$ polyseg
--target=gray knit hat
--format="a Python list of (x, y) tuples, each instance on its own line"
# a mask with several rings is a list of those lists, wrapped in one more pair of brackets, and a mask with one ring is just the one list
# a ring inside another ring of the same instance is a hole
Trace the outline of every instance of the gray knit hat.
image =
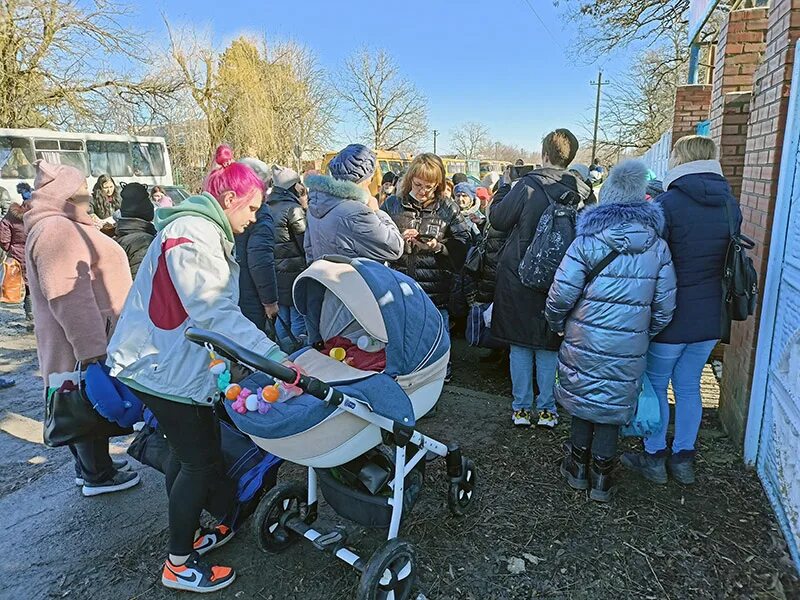
[(300, 176), (295, 171), (288, 167), (282, 167), (275, 165), (272, 168), (272, 176), (273, 186), (287, 190), (292, 188), (296, 184), (300, 182)]
[(374, 173), (376, 165), (376, 157), (372, 150), (361, 144), (351, 144), (346, 147), (337, 154), (331, 161), (329, 165), (329, 171), (332, 177), (339, 180), (346, 180), (356, 183), (360, 183), (371, 178)]
[(599, 203), (604, 204), (628, 204), (644, 202), (646, 200), (648, 167), (643, 161), (636, 159), (621, 161), (611, 170), (609, 176), (599, 191)]

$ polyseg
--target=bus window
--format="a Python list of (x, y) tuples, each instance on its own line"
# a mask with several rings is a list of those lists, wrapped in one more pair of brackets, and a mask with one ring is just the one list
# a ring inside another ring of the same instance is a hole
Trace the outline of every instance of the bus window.
[(378, 162), (381, 173), (385, 173), (391, 170), (389, 163), (389, 161), (385, 160), (379, 160)]
[(35, 159), (30, 139), (20, 137), (0, 136), (0, 176), (7, 178), (17, 178), (30, 179), (35, 176), (35, 169), (33, 165)]
[(404, 170), (402, 162), (398, 160), (394, 160), (389, 162), (390, 169), (394, 174), (399, 176)]
[(105, 174), (115, 177), (127, 177), (133, 175), (133, 171), (129, 146), (128, 142), (112, 142), (91, 140), (87, 142), (87, 147), (91, 169), (91, 176), (96, 177)]
[(74, 167), (85, 174), (89, 172), (82, 142), (78, 140), (64, 140), (42, 139), (34, 140), (35, 155), (37, 159), (42, 159), (52, 164), (61, 164)]
[(161, 176), (165, 175), (165, 166), (163, 146), (159, 143), (132, 143), (133, 169), (135, 176)]

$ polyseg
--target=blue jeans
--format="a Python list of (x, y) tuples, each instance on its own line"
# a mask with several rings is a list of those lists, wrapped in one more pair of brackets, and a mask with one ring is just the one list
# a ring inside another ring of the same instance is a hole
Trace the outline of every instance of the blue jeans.
[(289, 338), (289, 333), (283, 323), (289, 325), (291, 332), (296, 338), (302, 335), (306, 335), (306, 324), (303, 315), (299, 313), (294, 306), (279, 305), (279, 314), (280, 318), (276, 320), (275, 325), (277, 336), (281, 339)]
[(512, 390), (513, 398), (512, 407), (515, 411), (520, 409), (531, 410), (533, 405), (534, 396), (533, 383), (533, 365), (535, 356), (536, 370), (536, 379), (538, 383), (540, 392), (536, 402), (537, 410), (547, 410), (555, 414), (557, 411), (554, 396), (554, 389), (558, 360), (558, 352), (540, 349), (534, 349), (522, 346), (510, 345), (510, 371), (512, 382)]
[(700, 382), (703, 368), (718, 339), (687, 344), (650, 343), (647, 359), (647, 374), (659, 399), (663, 426), (660, 430), (644, 440), (646, 453), (655, 453), (666, 449), (666, 437), (669, 418), (669, 406), (667, 394), (668, 385), (671, 379), (675, 398), (675, 433), (672, 449), (673, 453), (694, 448), (702, 417), (702, 402), (700, 392)]

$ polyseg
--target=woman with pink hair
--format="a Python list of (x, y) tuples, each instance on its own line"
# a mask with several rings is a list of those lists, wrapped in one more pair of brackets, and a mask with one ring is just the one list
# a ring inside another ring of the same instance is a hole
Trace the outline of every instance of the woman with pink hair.
[(158, 233), (140, 267), (108, 350), (111, 374), (127, 384), (154, 414), (172, 449), (166, 469), (166, 484), (169, 501), (169, 554), (162, 571), (162, 583), (168, 588), (207, 593), (229, 586), (235, 576), (233, 568), (206, 564), (200, 556), (229, 541), (234, 532), (229, 527), (201, 528), (199, 520), (203, 508), (214, 514), (224, 514), (235, 493), (234, 484), (224, 476), (218, 424), (212, 403), (217, 393), (215, 380), (208, 368), (208, 352), (185, 339), (185, 330), (191, 326), (221, 332), (270, 360), (285, 361), (286, 355), (239, 310), (239, 268), (234, 257), (234, 236), (252, 224), (264, 198), (264, 183), (248, 165), (234, 162), (231, 149), (221, 145), (215, 154), (218, 167), (206, 177), (202, 194), (188, 198), (177, 207), (159, 209), (154, 223)]

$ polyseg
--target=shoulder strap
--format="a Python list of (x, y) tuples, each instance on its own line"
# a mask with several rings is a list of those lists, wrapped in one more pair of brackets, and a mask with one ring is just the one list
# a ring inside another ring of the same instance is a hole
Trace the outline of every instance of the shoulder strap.
[(726, 215), (729, 227), (729, 235), (732, 240), (735, 237), (736, 233), (735, 223), (734, 222), (729, 205), (730, 203), (730, 198), (726, 198), (724, 208)]
[(620, 253), (616, 250), (612, 250), (599, 262), (591, 269), (587, 276), (584, 286), (585, 289), (610, 263), (618, 257)]

